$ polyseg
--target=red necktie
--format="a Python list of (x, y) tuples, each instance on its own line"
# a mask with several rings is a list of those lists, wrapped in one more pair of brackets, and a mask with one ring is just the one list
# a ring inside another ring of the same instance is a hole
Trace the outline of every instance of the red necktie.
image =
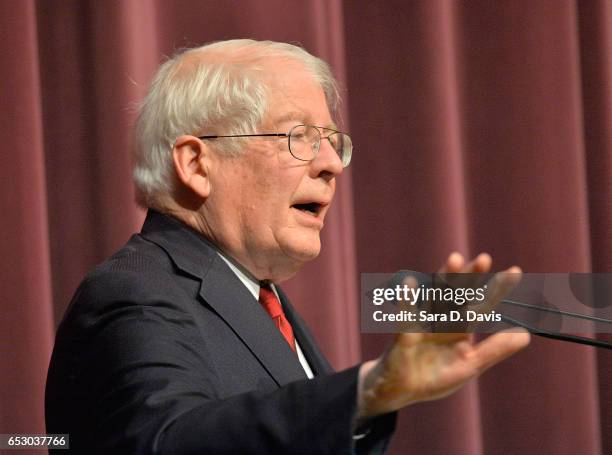
[(295, 341), (292, 328), (284, 313), (280, 302), (273, 290), (271, 289), (269, 284), (262, 283), (260, 287), (259, 301), (260, 303), (270, 316), (294, 352), (296, 351), (295, 345)]

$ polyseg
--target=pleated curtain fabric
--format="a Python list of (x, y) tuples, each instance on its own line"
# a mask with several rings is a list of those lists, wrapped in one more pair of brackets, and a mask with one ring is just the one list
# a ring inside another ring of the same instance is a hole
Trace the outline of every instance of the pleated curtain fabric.
[[(380, 355), (389, 344), (390, 336), (359, 334), (359, 273), (410, 269), (433, 273), (452, 250), (472, 257), (483, 250), (492, 254), (496, 271), (517, 263), (527, 272), (612, 272), (612, 2), (607, 0), (472, 0), (356, 1), (328, 0), (181, 0), (0, 0), (0, 139), (1, 281), (0, 356), (0, 433), (44, 433), (43, 389), (55, 328), (85, 273), (126, 242), (142, 223), (143, 211), (134, 204), (130, 164), (131, 130), (136, 108), (156, 67), (178, 49), (221, 39), (249, 37), (299, 43), (331, 64), (340, 81), (343, 104), (337, 116), (340, 129), (350, 132), (356, 146), (352, 162), (338, 179), (335, 199), (322, 232), (322, 254), (282, 286), (337, 370)], [(507, 453), (599, 455), (612, 452), (612, 360), (608, 352), (536, 338), (528, 349), (445, 400), (412, 406), (402, 411), (390, 452), (468, 455)]]

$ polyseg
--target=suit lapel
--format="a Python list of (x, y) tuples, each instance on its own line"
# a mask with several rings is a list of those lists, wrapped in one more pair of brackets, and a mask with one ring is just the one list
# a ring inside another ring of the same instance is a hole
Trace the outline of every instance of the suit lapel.
[(280, 386), (301, 379), (306, 379), (306, 375), (295, 354), (269, 316), (221, 258), (217, 256), (202, 283), (200, 290), (200, 296), (232, 329), (258, 359), (263, 366)]
[(198, 233), (174, 218), (149, 210), (141, 235), (164, 249), (176, 266), (183, 272), (201, 281), (199, 294), (203, 305), (207, 305), (221, 317), (249, 349), (280, 387), (295, 380), (306, 379), (306, 375), (297, 358), (269, 316), (234, 273), (219, 256), (214, 246)]

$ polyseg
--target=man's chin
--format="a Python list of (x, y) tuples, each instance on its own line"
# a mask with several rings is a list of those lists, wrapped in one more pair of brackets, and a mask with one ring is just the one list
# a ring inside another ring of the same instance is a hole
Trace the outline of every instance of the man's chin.
[(285, 254), (295, 261), (303, 264), (316, 258), (319, 254), (321, 249), (321, 245), (318, 233), (316, 235), (312, 235), (305, 238), (300, 238), (300, 239), (287, 244), (285, 248), (283, 248)]
[(304, 245), (286, 245), (283, 249), (282, 257), (277, 258), (276, 265), (272, 268), (273, 272), (272, 276), (266, 277), (274, 282), (279, 283), (291, 278), (308, 262), (316, 258), (320, 251), (320, 242), (315, 245), (310, 245), (307, 247)]
[(301, 248), (294, 250), (292, 257), (299, 261), (303, 263), (310, 261), (314, 259), (319, 255), (320, 251), (320, 242), (315, 245), (302, 246)]

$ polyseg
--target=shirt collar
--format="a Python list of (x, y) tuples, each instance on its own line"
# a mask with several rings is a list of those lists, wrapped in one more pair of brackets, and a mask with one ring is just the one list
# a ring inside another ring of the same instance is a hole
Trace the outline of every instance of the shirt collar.
[(228, 258), (224, 254), (217, 250), (218, 255), (220, 256), (235, 274), (251, 293), (257, 302), (259, 299), (260, 285), (258, 280), (255, 279), (249, 272), (238, 266)]

